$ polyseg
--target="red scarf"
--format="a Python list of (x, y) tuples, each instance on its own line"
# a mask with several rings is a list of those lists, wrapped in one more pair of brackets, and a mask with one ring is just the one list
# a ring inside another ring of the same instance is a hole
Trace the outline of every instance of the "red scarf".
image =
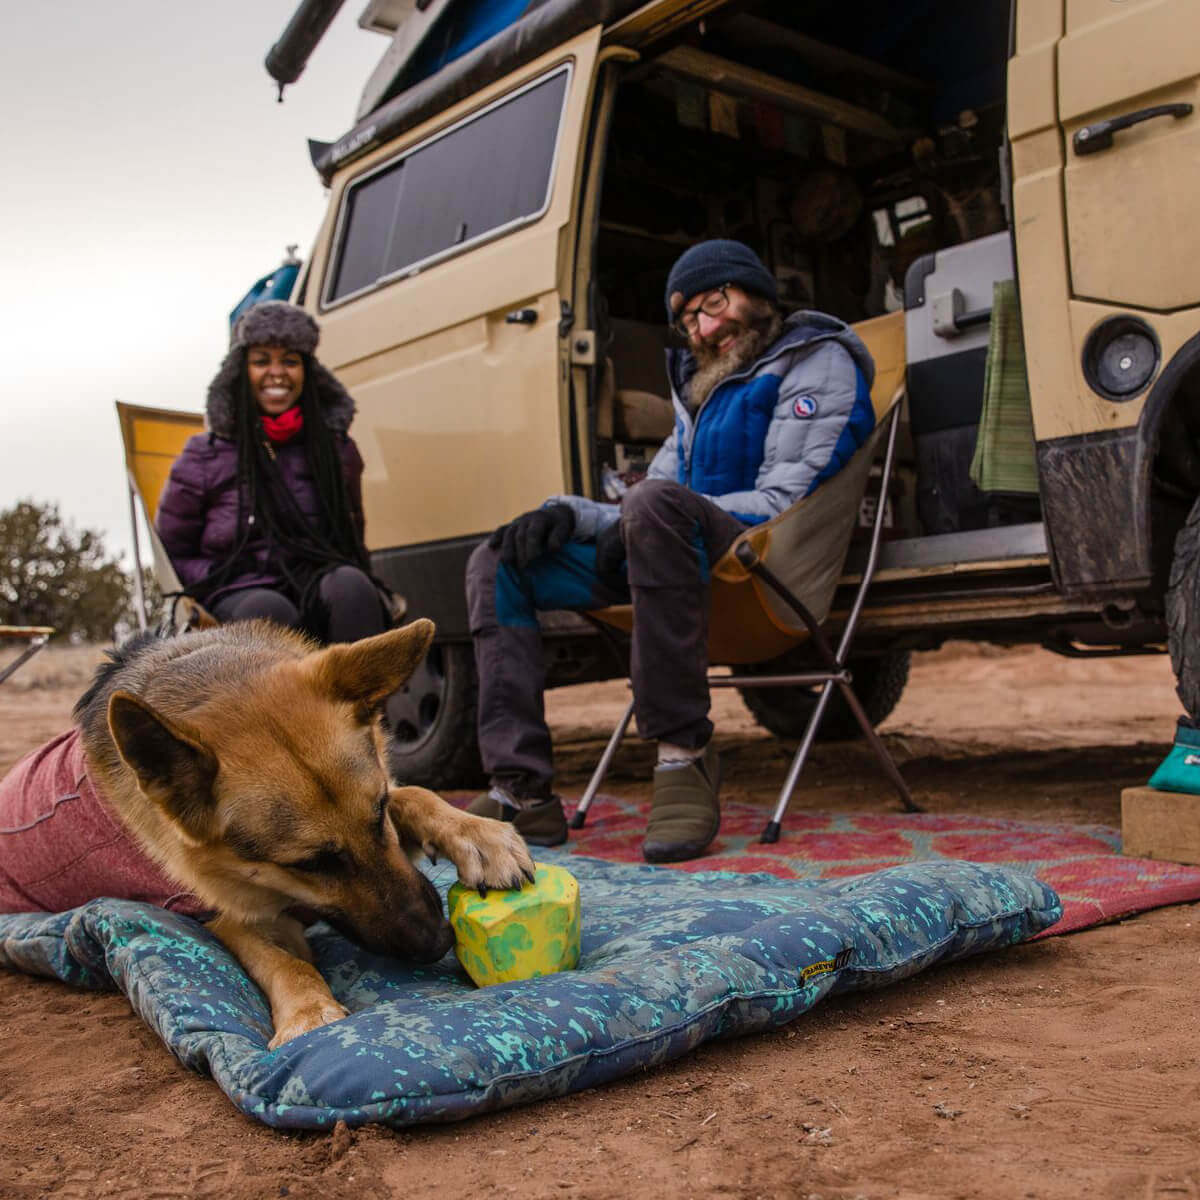
[(283, 444), (293, 439), (303, 430), (304, 418), (300, 405), (296, 404), (277, 416), (261, 414), (262, 426), (270, 441), (277, 444)]

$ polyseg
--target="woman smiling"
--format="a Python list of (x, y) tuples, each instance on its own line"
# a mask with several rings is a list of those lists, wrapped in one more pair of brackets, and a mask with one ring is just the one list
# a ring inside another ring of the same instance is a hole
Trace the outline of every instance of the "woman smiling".
[(281, 301), (266, 301), (244, 312), (235, 326), (231, 349), (209, 387), (206, 410), (207, 432), (191, 437), (173, 466), (158, 507), (157, 530), (187, 593), (203, 603), (222, 621), (260, 617), (305, 630), (322, 641), (351, 641), (384, 631), (391, 619), (389, 594), (369, 575), (361, 497), (362, 459), (348, 431), (354, 412), (353, 399), (314, 355), (320, 333), (314, 319), (301, 309)]

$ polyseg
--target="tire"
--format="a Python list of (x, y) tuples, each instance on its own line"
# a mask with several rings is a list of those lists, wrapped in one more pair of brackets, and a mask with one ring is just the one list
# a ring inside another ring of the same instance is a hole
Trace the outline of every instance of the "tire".
[[(908, 678), (911, 656), (908, 650), (891, 650), (878, 657), (852, 658), (848, 664), (853, 677), (852, 687), (873, 726), (877, 726), (892, 712), (900, 698)], [(796, 739), (802, 736), (820, 693), (820, 686), (797, 686), (793, 688), (738, 688), (743, 700), (759, 724), (778, 737)], [(833, 695), (816, 735), (818, 741), (850, 740), (861, 736), (861, 730), (852, 712), (841, 696), (839, 688)], [(792, 670), (812, 669), (812, 661), (794, 652), (769, 662), (737, 669), (744, 674), (774, 674)]]
[(1165, 596), (1169, 651), (1176, 679), (1177, 692), (1187, 714), (1194, 720), (1200, 715), (1200, 500), (1197, 501), (1176, 538), (1168, 585)]
[(388, 698), (386, 712), (391, 731), (389, 756), (392, 773), (399, 782), (433, 788), (468, 788), (482, 785), (484, 778), (476, 735), (477, 680), (472, 647), (468, 644), (434, 644), (406, 686)]

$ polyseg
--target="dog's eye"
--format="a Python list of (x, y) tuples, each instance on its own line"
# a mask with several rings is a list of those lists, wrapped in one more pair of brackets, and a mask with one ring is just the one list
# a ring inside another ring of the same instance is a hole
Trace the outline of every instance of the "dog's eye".
[(324, 849), (306, 858), (287, 864), (288, 868), (308, 873), (329, 875), (344, 873), (347, 867), (347, 861), (345, 855), (340, 851), (332, 849)]

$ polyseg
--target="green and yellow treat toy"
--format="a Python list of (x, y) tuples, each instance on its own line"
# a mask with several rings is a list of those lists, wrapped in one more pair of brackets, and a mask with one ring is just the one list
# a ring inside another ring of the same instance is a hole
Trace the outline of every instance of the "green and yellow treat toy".
[(574, 968), (580, 955), (580, 894), (577, 880), (562, 867), (535, 863), (535, 879), (518, 889), (488, 892), (486, 896), (455, 882), (448, 891), (449, 917), (455, 934), (457, 958), (476, 985), (481, 987), (546, 975)]

